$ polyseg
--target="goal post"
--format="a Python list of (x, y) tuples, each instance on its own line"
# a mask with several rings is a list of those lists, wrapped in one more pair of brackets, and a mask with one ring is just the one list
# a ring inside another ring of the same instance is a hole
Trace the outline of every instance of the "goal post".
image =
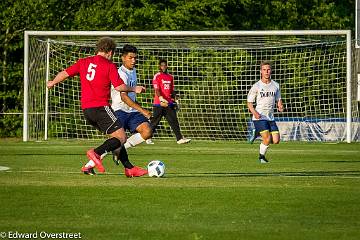
[[(250, 114), (246, 107), (246, 95), (252, 84), (259, 80), (259, 65), (261, 60), (270, 60), (273, 64), (273, 79), (279, 82), (286, 108), (286, 113), (276, 113), (276, 119), (279, 123), (280, 130), (285, 132), (283, 140), (326, 141), (360, 141), (359, 110), (353, 103), (356, 96), (352, 96), (354, 85), (352, 74), (352, 43), (350, 30), (306, 30), (302, 31), (73, 31), (24, 31), (24, 96), (23, 141), (34, 140), (46, 140), (50, 138), (67, 138), (92, 139), (103, 138), (102, 134), (96, 131), (85, 122), (82, 116), (79, 100), (79, 82), (76, 78), (67, 80), (48, 92), (46, 82), (54, 77), (57, 73), (81, 58), (94, 54), (94, 45), (100, 36), (111, 36), (119, 43), (113, 61), (120, 67), (121, 61), (119, 52), (122, 44), (129, 43), (134, 45), (139, 49), (137, 69), (139, 84), (147, 86), (147, 94), (138, 94), (138, 101), (145, 107), (151, 110), (153, 90), (151, 84), (152, 77), (156, 72), (159, 58), (166, 58), (169, 63), (169, 72), (174, 75), (176, 89), (180, 94), (181, 109), (178, 113), (181, 129), (184, 135), (196, 139), (219, 140), (246, 140), (251, 127)], [(171, 129), (163, 120), (155, 134), (155, 138), (167, 139), (172, 137)], [(320, 125), (321, 131), (313, 133)]]

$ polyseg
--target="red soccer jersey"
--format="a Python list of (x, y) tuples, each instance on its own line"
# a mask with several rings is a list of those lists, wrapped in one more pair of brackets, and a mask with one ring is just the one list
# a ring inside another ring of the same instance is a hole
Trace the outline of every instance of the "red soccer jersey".
[(74, 64), (66, 69), (65, 70), (71, 78), (76, 75), (80, 75), (81, 89), (81, 109), (105, 106), (109, 106), (110, 92), (111, 84), (115, 87), (124, 84), (118, 73), (116, 65), (112, 62), (104, 57), (99, 55), (95, 55), (97, 56), (93, 56), (80, 59)]
[[(160, 72), (156, 74), (155, 73), (153, 80), (153, 85), (154, 89), (156, 89), (160, 90), (161, 96), (169, 102), (169, 104), (173, 104), (173, 100), (171, 96), (174, 90), (174, 82), (173, 77), (172, 75), (167, 73)], [(154, 105), (160, 105), (160, 101), (158, 96), (155, 95), (154, 100)]]

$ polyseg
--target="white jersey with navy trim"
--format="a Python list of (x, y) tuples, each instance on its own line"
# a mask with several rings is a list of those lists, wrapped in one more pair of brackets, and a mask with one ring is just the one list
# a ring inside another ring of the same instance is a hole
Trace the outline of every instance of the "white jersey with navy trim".
[[(112, 86), (111, 91), (111, 95), (112, 103), (111, 107), (112, 107), (114, 111), (121, 110), (128, 113), (133, 112), (137, 112), (137, 110), (130, 107), (124, 102), (122, 100), (119, 92)], [(122, 65), (118, 70), (118, 72), (121, 78), (127, 86), (133, 87), (137, 86), (137, 78), (136, 69), (129, 70)], [(128, 92), (128, 95), (135, 103), (136, 99), (136, 93), (134, 92)]]
[(270, 83), (266, 84), (260, 80), (254, 84), (250, 90), (247, 97), (247, 101), (252, 103), (256, 102), (256, 106), (255, 110), (261, 115), (261, 119), (257, 119), (253, 116), (252, 120), (263, 120), (274, 121), (274, 108), (277, 101), (281, 99), (281, 95), (279, 85), (277, 82), (271, 80)]

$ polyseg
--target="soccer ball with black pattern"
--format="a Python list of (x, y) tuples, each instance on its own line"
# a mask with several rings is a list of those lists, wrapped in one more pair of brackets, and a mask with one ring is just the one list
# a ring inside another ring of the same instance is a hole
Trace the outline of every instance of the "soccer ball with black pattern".
[(148, 171), (148, 175), (151, 177), (162, 177), (165, 173), (165, 166), (163, 162), (159, 160), (152, 160), (148, 165), (147, 167)]

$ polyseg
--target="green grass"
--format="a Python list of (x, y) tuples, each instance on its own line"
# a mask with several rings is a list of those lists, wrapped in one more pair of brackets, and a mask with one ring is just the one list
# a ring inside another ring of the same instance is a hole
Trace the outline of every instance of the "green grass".
[(258, 142), (253, 145), (236, 142), (221, 142), (195, 141), (187, 145), (177, 145), (175, 141), (167, 142), (156, 141), (155, 145), (141, 145), (128, 151), (132, 162), (143, 167), (151, 160), (156, 159), (162, 160), (166, 165), (166, 177), (160, 179), (147, 177), (129, 179), (124, 176), (122, 168), (114, 165), (110, 157), (106, 157), (104, 163), (107, 170), (106, 174), (94, 176), (86, 176), (80, 173), (80, 168), (86, 161), (85, 151), (89, 148), (97, 145), (101, 142), (75, 141), (57, 141), (24, 143), (19, 140), (1, 139), (0, 144), (0, 166), (11, 167), (6, 171), (0, 171), (0, 232), (17, 231), (21, 233), (41, 232), (56, 233), (64, 232), (81, 233), (82, 239), (260, 239), (360, 239), (360, 144), (293, 143), (283, 143), (271, 147), (268, 154), (270, 164), (259, 164), (257, 160), (258, 152)]

